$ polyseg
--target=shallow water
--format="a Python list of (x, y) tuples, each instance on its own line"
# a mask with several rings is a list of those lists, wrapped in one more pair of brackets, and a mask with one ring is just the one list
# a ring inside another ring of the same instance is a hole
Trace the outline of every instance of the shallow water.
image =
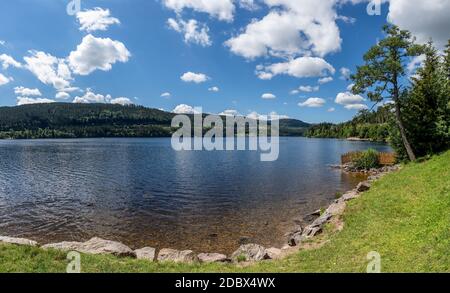
[(388, 146), (380, 144), (327, 139), (280, 138), (280, 158), (274, 162), (261, 162), (259, 153), (250, 151), (220, 152), (177, 152), (171, 149), (170, 139), (122, 139), (109, 139), (40, 140), (28, 141), (0, 141), (0, 235), (25, 237), (47, 243), (65, 240), (84, 241), (94, 236), (120, 241), (134, 248), (149, 246), (160, 248), (192, 249), (198, 252), (218, 252), (229, 253), (236, 249), (243, 238), (249, 238), (253, 242), (268, 246), (283, 245), (283, 236), (293, 225), (293, 219), (298, 218), (327, 204), (335, 198), (335, 194), (352, 188), (362, 179), (355, 176), (346, 175), (326, 165), (339, 163), (341, 154), (349, 151), (366, 149), (370, 147), (385, 151), (390, 150)]

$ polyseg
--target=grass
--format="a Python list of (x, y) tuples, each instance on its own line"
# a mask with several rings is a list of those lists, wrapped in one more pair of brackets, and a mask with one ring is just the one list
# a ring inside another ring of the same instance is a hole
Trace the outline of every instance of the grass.
[[(343, 218), (345, 222), (344, 230), (338, 233), (327, 230), (321, 237), (329, 241), (319, 249), (301, 251), (283, 260), (262, 262), (248, 267), (243, 267), (230, 264), (225, 265), (217, 264), (205, 265), (161, 264), (109, 256), (82, 255), (82, 272), (365, 272), (368, 263), (367, 254), (374, 250), (381, 255), (382, 272), (450, 272), (450, 151), (426, 162), (410, 164), (397, 173), (390, 174), (374, 184), (373, 188), (362, 197), (350, 203)], [(0, 245), (0, 272), (64, 272), (68, 263), (65, 253), (54, 251), (44, 251), (37, 248)]]

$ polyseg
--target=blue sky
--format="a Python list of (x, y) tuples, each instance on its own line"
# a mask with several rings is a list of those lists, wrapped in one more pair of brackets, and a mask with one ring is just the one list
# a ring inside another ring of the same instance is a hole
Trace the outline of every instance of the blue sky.
[[(0, 106), (42, 102), (80, 102), (133, 103), (168, 111), (189, 112), (193, 106), (201, 106), (206, 113), (239, 113), (243, 115), (266, 115), (272, 112), (313, 123), (324, 121), (338, 122), (350, 119), (361, 108), (372, 105), (361, 97), (348, 94), (349, 81), (342, 77), (342, 69), (352, 72), (362, 61), (362, 54), (382, 37), (381, 26), (389, 21), (410, 29), (422, 40), (432, 36), (440, 42), (448, 33), (448, 21), (443, 20), (442, 11), (448, 11), (450, 1), (435, 0), (429, 1), (431, 8), (419, 27), (407, 19), (422, 8), (405, 4), (405, 0), (394, 0), (381, 6), (381, 15), (369, 16), (366, 11), (367, 3), (363, 0), (138, 0), (81, 0), (81, 12), (70, 16), (65, 9), (70, 0), (17, 0), (0, 2)], [(444, 26), (444, 33), (436, 32), (436, 25)], [(319, 84), (320, 78), (329, 78), (330, 82)]]

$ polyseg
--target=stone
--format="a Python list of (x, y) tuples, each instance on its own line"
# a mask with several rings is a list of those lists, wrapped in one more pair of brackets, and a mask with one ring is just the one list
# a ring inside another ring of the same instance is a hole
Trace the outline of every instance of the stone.
[(125, 245), (119, 242), (112, 241), (103, 239), (95, 237), (88, 241), (83, 243), (80, 252), (90, 254), (111, 254), (116, 256), (125, 257), (136, 257), (135, 252)]
[(218, 263), (225, 262), (229, 261), (229, 260), (226, 255), (217, 253), (202, 253), (198, 255), (198, 258), (201, 263)]
[(121, 257), (136, 257), (135, 252), (125, 245), (119, 242), (112, 241), (106, 240), (99, 238), (95, 237), (90, 240), (84, 243), (78, 242), (65, 242), (49, 244), (42, 246), (43, 249), (54, 249), (64, 251), (77, 251), (82, 253), (91, 254), (109, 254)]
[(155, 248), (147, 247), (143, 247), (145, 248), (138, 249), (134, 251), (137, 259), (146, 260), (153, 262), (155, 260), (156, 250)]
[(363, 192), (367, 191), (371, 188), (371, 184), (369, 182), (365, 181), (360, 183), (359, 183), (356, 189), (359, 192)]
[(341, 215), (344, 213), (346, 206), (346, 205), (345, 201), (339, 201), (339, 202), (331, 204), (326, 211), (325, 214), (329, 214), (333, 216), (336, 216)]
[(278, 259), (280, 258), (282, 254), (282, 250), (274, 247), (266, 249), (266, 253), (270, 259)]
[(269, 255), (268, 257), (266, 250), (263, 246), (255, 244), (245, 244), (247, 245), (242, 245), (239, 249), (234, 252), (231, 257), (233, 261), (259, 261), (267, 259), (269, 259)]
[(52, 249), (64, 251), (78, 251), (82, 250), (82, 247), (83, 243), (79, 242), (62, 242), (58, 243), (55, 243), (43, 245), (41, 248), (44, 249)]
[(0, 242), (4, 243), (17, 245), (32, 246), (37, 246), (38, 244), (37, 242), (32, 240), (21, 238), (8, 237), (4, 236), (0, 236)]
[(178, 250), (164, 248), (166, 249), (163, 249), (159, 252), (157, 260), (160, 262), (165, 262), (184, 263), (194, 263), (198, 261), (198, 258), (193, 251), (189, 250), (180, 251)]
[(305, 237), (303, 235), (303, 230), (295, 233), (292, 233), (288, 238), (288, 245), (291, 246), (296, 246), (300, 244), (301, 242), (305, 240)]
[(306, 238), (310, 238), (315, 236), (322, 232), (322, 227), (312, 226), (307, 226), (304, 231), (302, 235), (303, 236)]
[(360, 194), (355, 190), (351, 190), (353, 191), (350, 191), (346, 193), (342, 196), (342, 200), (345, 201), (350, 201), (352, 200), (360, 197)]

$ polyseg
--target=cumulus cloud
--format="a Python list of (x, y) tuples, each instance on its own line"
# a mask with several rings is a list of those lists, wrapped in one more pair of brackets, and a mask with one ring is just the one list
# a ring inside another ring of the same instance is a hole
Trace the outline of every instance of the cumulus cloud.
[(0, 73), (0, 86), (6, 85), (7, 84), (14, 79), (7, 77), (4, 75)]
[(191, 9), (198, 12), (208, 13), (210, 15), (220, 20), (228, 21), (232, 21), (235, 9), (235, 7), (232, 0), (213, 0), (215, 1), (207, 0), (162, 0), (164, 5), (168, 8), (174, 10), (178, 15), (185, 9)]
[(219, 92), (220, 91), (219, 87), (215, 86), (214, 87), (210, 87), (208, 90), (208, 91), (215, 92)]
[(6, 45), (6, 41), (2, 40), (0, 40), (0, 44), (1, 46), (5, 46)]
[(16, 102), (18, 106), (24, 105), (35, 104), (52, 103), (56, 102), (54, 100), (43, 98), (37, 98), (21, 97), (17, 97), (17, 102)]
[(326, 111), (328, 112), (332, 113), (330, 112), (335, 112), (335, 108), (333, 107), (330, 108)]
[(250, 113), (245, 117), (255, 120), (257, 120), (270, 121), (284, 119), (289, 119), (289, 116), (285, 115), (280, 115), (276, 112), (272, 112), (268, 115), (260, 114), (254, 111)]
[(346, 109), (351, 110), (357, 110), (368, 109), (367, 105), (364, 104), (365, 100), (362, 96), (358, 95), (355, 95), (350, 92), (347, 92), (343, 93), (339, 93), (334, 101), (338, 104), (343, 105)]
[(76, 16), (81, 26), (80, 29), (82, 31), (92, 32), (97, 30), (104, 31), (108, 29), (108, 27), (114, 24), (120, 24), (120, 22), (117, 18), (111, 17), (109, 9), (103, 9), (98, 7), (91, 10), (82, 11), (77, 13)]
[(239, 0), (239, 7), (248, 10), (253, 11), (259, 9), (259, 7), (255, 0)]
[(345, 67), (343, 67), (340, 69), (341, 77), (339, 77), (343, 80), (349, 80), (351, 76), (351, 70)]
[(60, 59), (53, 56), (44, 52), (36, 51), (30, 51), (30, 56), (24, 57), (25, 63), (26, 63), (25, 67), (37, 77), (41, 82), (45, 84), (50, 85), (57, 89), (62, 89), (70, 86), (70, 82), (72, 78), (70, 70), (66, 63), (65, 59)]
[(185, 82), (191, 82), (199, 84), (200, 83), (206, 82), (209, 78), (208, 76), (202, 73), (185, 72), (181, 77), (181, 80)]
[(168, 18), (168, 26), (175, 31), (180, 33), (184, 35), (184, 39), (185, 43), (192, 43), (200, 45), (204, 47), (211, 46), (212, 42), (209, 35), (209, 28), (205, 24), (201, 24), (196, 20), (192, 19), (188, 21), (185, 21), (181, 19), (177, 20), (172, 18)]
[(160, 97), (167, 98), (171, 97), (171, 93), (167, 92), (163, 92), (165, 93), (162, 93)]
[(89, 34), (83, 38), (82, 42), (77, 47), (76, 51), (72, 51), (69, 56), (68, 59), (69, 64), (74, 73), (81, 75), (88, 75), (96, 70), (109, 71), (116, 62), (120, 62), (124, 63), (128, 61), (131, 55), (131, 54), (123, 43), (106, 38), (97, 38)]
[[(257, 70), (257, 74), (259, 78), (264, 79), (270, 79), (275, 76), (283, 74), (299, 78), (312, 77), (316, 77), (325, 75), (328, 73), (334, 74), (335, 72), (334, 67), (323, 59), (318, 57), (300, 57), (286, 62), (276, 63), (265, 67), (261, 70)], [(267, 76), (263, 75), (267, 74)]]
[(301, 107), (305, 107), (316, 108), (323, 107), (326, 103), (326, 102), (324, 99), (320, 98), (313, 97), (315, 98), (309, 98), (305, 101), (298, 104)]
[(426, 43), (432, 38), (436, 43), (439, 48), (443, 49), (447, 42), (449, 37), (450, 19), (449, 15), (450, 7), (450, 1), (446, 0), (429, 0), (425, 1), (421, 0), (390, 0), (388, 19), (388, 21), (402, 28), (410, 31), (416, 36), (418, 41), (422, 43)]
[(176, 114), (196, 114), (200, 112), (196, 111), (194, 107), (185, 104), (181, 104), (177, 106), (176, 106), (172, 112)]
[(320, 90), (320, 87), (318, 86), (300, 86), (299, 89), (299, 91), (306, 92), (316, 92)]
[(14, 90), (15, 94), (21, 96), (29, 97), (30, 96), (42, 96), (42, 95), (39, 89), (35, 88), (35, 89), (26, 88), (22, 86), (18, 87), (15, 87)]
[(274, 94), (270, 93), (265, 93), (260, 97), (263, 99), (275, 99), (276, 97)]
[(94, 103), (110, 103), (112, 99), (111, 95), (108, 95), (96, 94), (91, 91), (91, 89), (87, 89), (86, 93), (82, 96), (77, 96), (73, 101), (73, 103), (81, 103), (85, 104)]
[(220, 113), (219, 114), (219, 115), (224, 116), (231, 116), (235, 117), (236, 116), (243, 116), (236, 110), (232, 109), (228, 109)]
[(11, 66), (17, 68), (21, 68), (22, 66), (22, 64), (18, 62), (12, 57), (8, 55), (4, 54), (1, 54), (0, 57), (0, 64), (2, 64), (2, 67), (5, 71), (6, 70)]
[(124, 106), (128, 105), (132, 105), (134, 104), (133, 101), (132, 101), (128, 98), (124, 97), (120, 97), (118, 98), (113, 99), (109, 102), (112, 104), (118, 104)]
[(322, 85), (323, 84), (325, 84), (333, 81), (333, 77), (323, 77), (325, 78), (320, 78), (318, 81), (318, 83)]
[(287, 0), (263, 0), (272, 9), (267, 15), (260, 20), (254, 20), (246, 27), (242, 33), (230, 39), (225, 43), (233, 53), (244, 57), (250, 59), (269, 55), (274, 56), (289, 56), (293, 57), (300, 54), (312, 54), (320, 56), (325, 56), (326, 54), (340, 50), (342, 41), (340, 37), (339, 29), (336, 24), (337, 14), (334, 7), (336, 0), (324, 0), (320, 1), (306, 0), (299, 0), (295, 1)]
[(55, 96), (56, 99), (61, 99), (65, 100), (70, 98), (70, 94), (69, 94), (65, 92), (58, 92)]

